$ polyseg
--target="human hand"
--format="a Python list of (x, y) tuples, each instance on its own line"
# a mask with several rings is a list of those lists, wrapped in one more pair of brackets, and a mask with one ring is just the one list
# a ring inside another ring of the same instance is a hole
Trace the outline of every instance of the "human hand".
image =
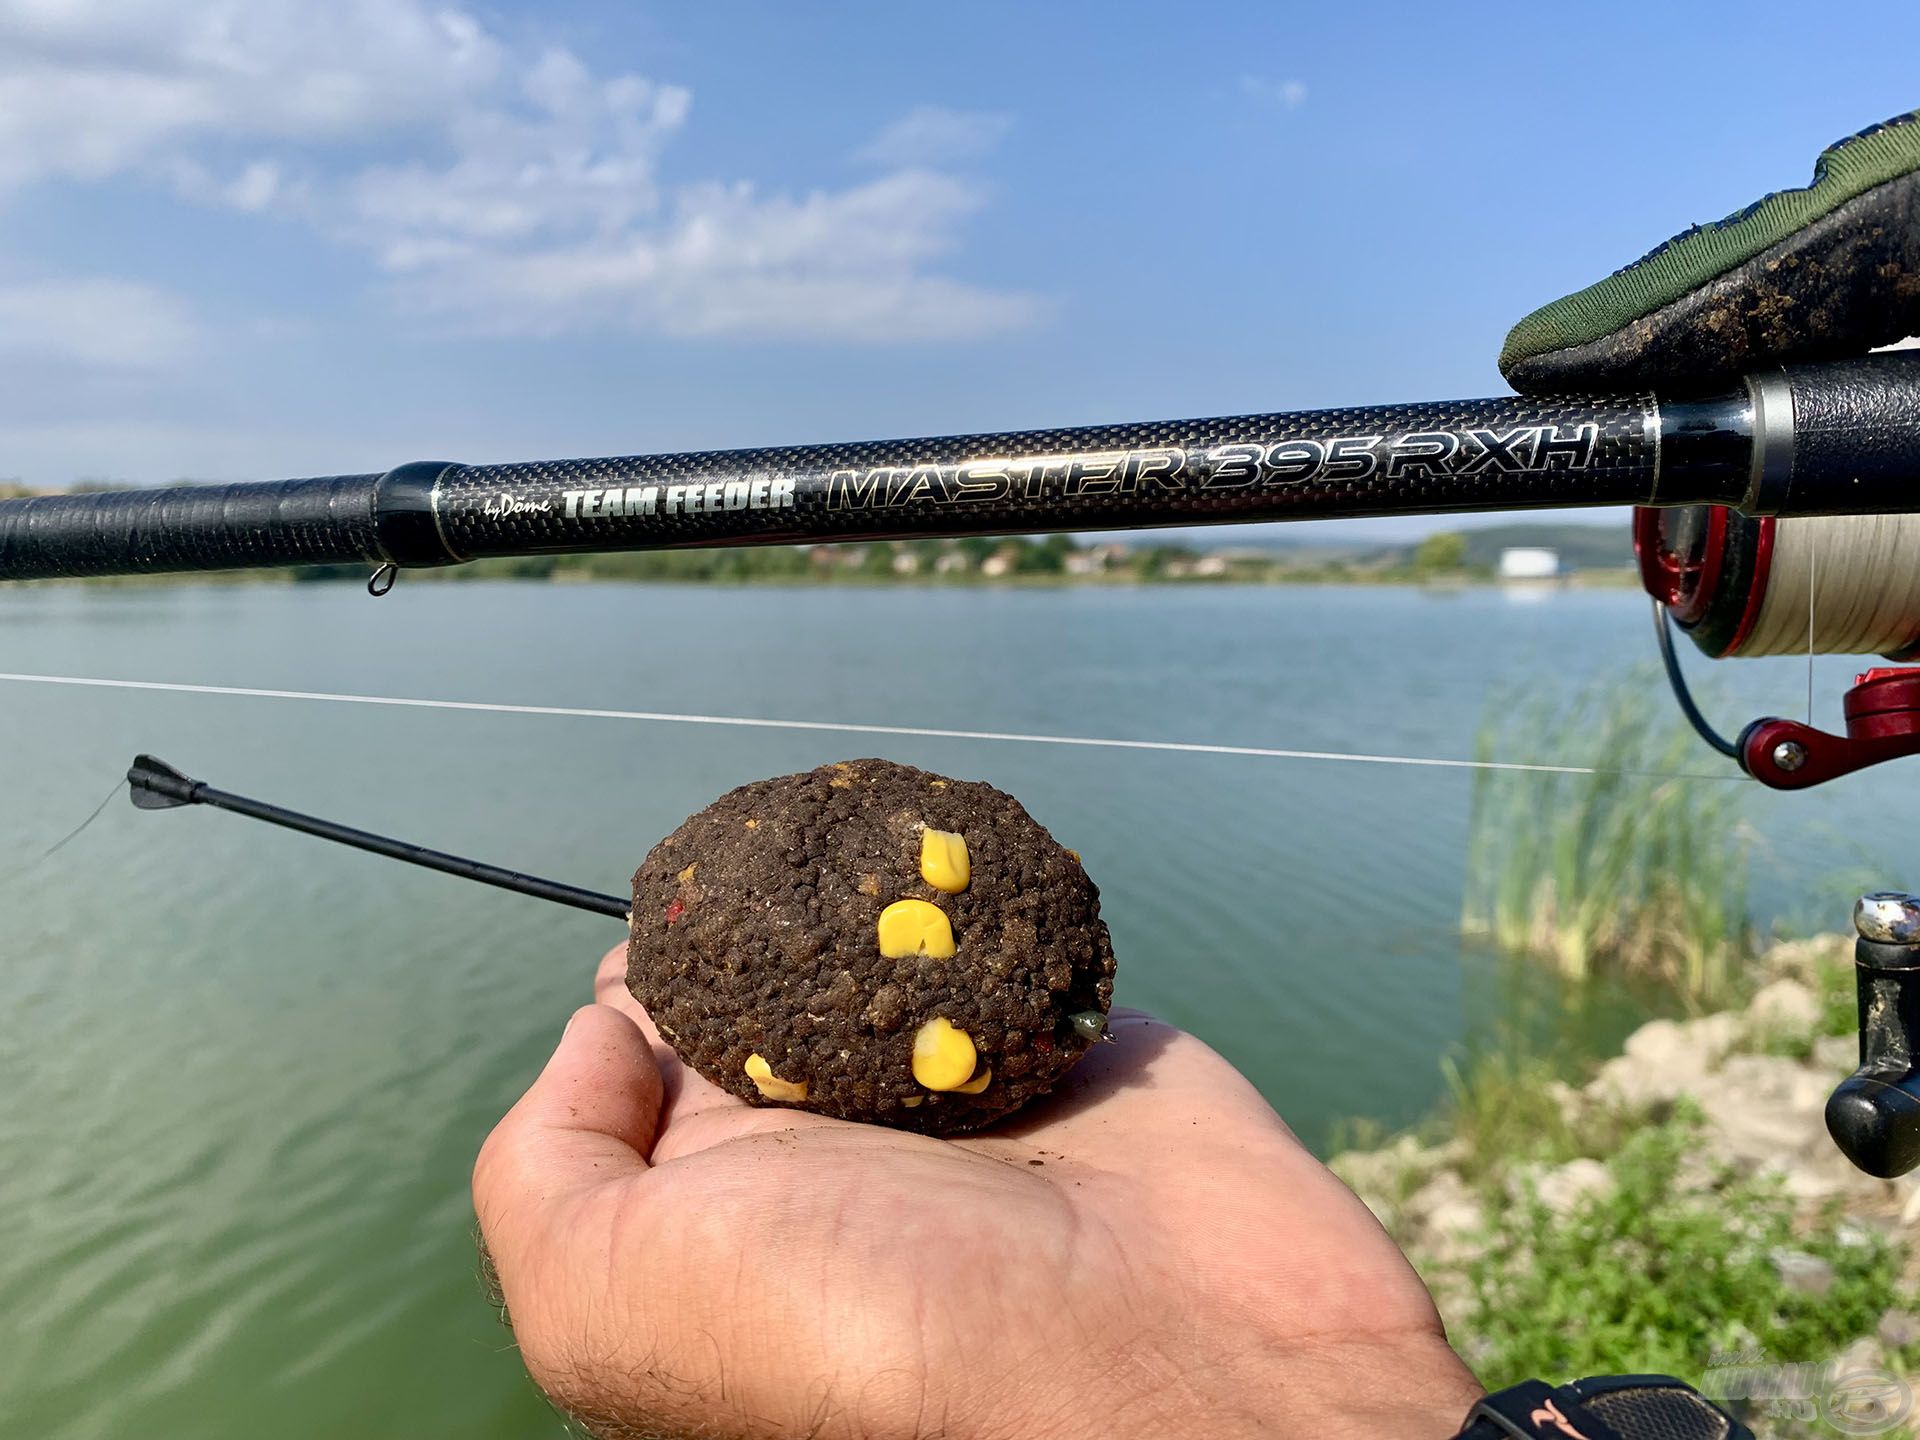
[(1446, 1343), (1430, 1297), (1365, 1206), (1306, 1151), (1249, 1083), (1201, 1041), (1137, 1012), (1113, 1012), (1115, 1044), (1095, 1046), (1054, 1092), (987, 1133), (947, 1141), (785, 1109), (749, 1107), (684, 1067), (625, 989), (624, 946), (602, 960), (594, 1004), (575, 1013), (545, 1071), (489, 1137), (475, 1166), (474, 1201), (525, 1362), (541, 1389), (598, 1434), (679, 1436), (1106, 1436), (1451, 1436), (1481, 1389)]

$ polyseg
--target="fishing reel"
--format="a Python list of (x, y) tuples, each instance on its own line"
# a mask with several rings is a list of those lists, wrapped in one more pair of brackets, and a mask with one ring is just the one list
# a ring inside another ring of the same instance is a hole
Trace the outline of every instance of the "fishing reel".
[[(1800, 653), (1878, 653), (1892, 660), (1920, 659), (1920, 518), (1903, 516), (1749, 517), (1718, 505), (1636, 510), (1633, 536), (1642, 582), (1653, 598), (1658, 645), (1677, 701), (1701, 737), (1771, 789), (1803, 789), (1887, 760), (1920, 753), (1920, 665), (1875, 667), (1859, 673), (1843, 700), (1844, 736), (1780, 717), (1757, 718), (1729, 742), (1705, 720), (1689, 692), (1672, 639), (1676, 627), (1712, 657)], [(1829, 1098), (1825, 1123), (1838, 1148), (1865, 1173), (1892, 1179), (1920, 1165), (1920, 898), (1882, 891), (1865, 896), (1854, 906), (1855, 953), (1860, 1065)]]
[(1751, 517), (1718, 505), (1635, 511), (1634, 542), (1642, 583), (1655, 602), (1655, 624), (1664, 663), (1681, 709), (1706, 742), (1770, 789), (1804, 789), (1884, 761), (1920, 753), (1920, 666), (1874, 667), (1859, 673), (1844, 698), (1845, 734), (1836, 735), (1805, 722), (1776, 717), (1757, 718), (1729, 742), (1706, 721), (1693, 701), (1672, 644), (1671, 628), (1677, 627), (1713, 658), (1816, 653), (1879, 654), (1895, 661), (1920, 657), (1920, 516)]

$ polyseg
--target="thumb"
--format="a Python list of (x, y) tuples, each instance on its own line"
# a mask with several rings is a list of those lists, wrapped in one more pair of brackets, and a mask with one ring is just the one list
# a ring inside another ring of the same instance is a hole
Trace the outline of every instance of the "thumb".
[(562, 1035), (558, 1047), (535, 1082), (489, 1136), (476, 1162), (473, 1184), (475, 1207), (485, 1231), (512, 1223), (578, 1191), (626, 1179), (645, 1171), (659, 1124), (663, 1092), (661, 1072), (643, 1033), (628, 1017), (611, 1007), (595, 1005), (576, 1010)]

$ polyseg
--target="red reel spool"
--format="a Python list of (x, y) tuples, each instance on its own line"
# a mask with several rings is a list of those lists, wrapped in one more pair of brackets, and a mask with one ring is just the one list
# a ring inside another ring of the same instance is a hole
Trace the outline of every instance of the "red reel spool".
[(1665, 606), (1674, 621), (1704, 652), (1716, 658), (1737, 654), (1751, 633), (1761, 607), (1771, 563), (1775, 522), (1771, 517), (1752, 519), (1720, 506), (1636, 507), (1633, 522), (1633, 545), (1644, 590)]

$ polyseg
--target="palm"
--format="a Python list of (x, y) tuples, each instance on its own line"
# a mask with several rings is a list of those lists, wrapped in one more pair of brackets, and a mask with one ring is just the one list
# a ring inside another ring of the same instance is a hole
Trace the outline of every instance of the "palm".
[[(1438, 1371), (1465, 1394), (1425, 1290), (1366, 1209), (1307, 1153), (1243, 1077), (1195, 1038), (1134, 1012), (1114, 1013), (1117, 1044), (1095, 1047), (1055, 1092), (988, 1134), (948, 1141), (743, 1103), (684, 1067), (624, 988), (624, 950), (601, 962), (595, 997), (638, 1024), (659, 1068), (661, 1103), (645, 1167), (580, 1191), (553, 1241), (574, 1254), (541, 1269), (575, 1287), (584, 1275), (596, 1293), (568, 1298), (594, 1333), (564, 1340), (597, 1354), (592, 1374), (648, 1375), (650, 1416), (689, 1428), (716, 1424), (716, 1396), (738, 1432), (884, 1434), (1113, 1433), (1117, 1411), (1131, 1407), (1163, 1428), (1168, 1412), (1199, 1407), (1224, 1434), (1222, 1405), (1246, 1404), (1250, 1428), (1264, 1418), (1261, 1378), (1280, 1351), (1330, 1359), (1405, 1342), (1446, 1356)], [(524, 1349), (541, 1380), (586, 1415), (631, 1422), (576, 1357), (545, 1357), (527, 1307), (559, 1306), (536, 1281), (521, 1291), (502, 1263)]]

